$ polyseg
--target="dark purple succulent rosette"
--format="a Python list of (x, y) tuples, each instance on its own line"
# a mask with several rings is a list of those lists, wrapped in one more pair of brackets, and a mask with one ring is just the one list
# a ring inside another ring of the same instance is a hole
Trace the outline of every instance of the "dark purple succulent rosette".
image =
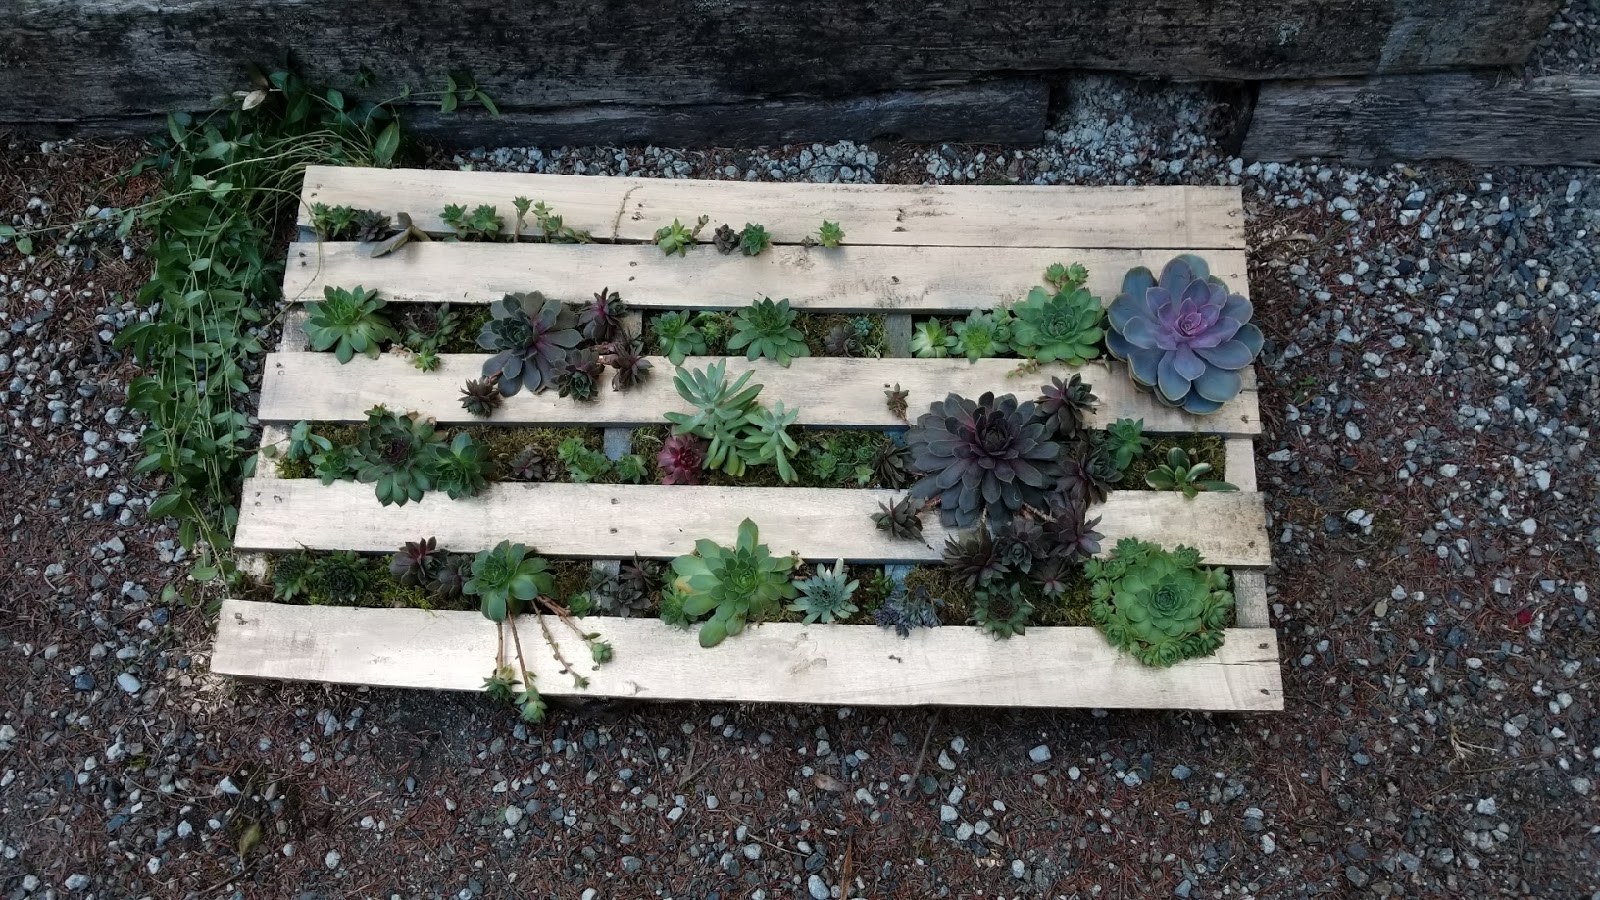
[(1059, 476), (1060, 445), (1050, 439), (1051, 428), (1037, 416), (1035, 402), (1021, 402), (1011, 393), (997, 398), (990, 392), (975, 401), (952, 394), (932, 405), (907, 432), (906, 439), (913, 455), (913, 467), (924, 475), (909, 492), (917, 500), (939, 499), (941, 520), (947, 527), (964, 528), (976, 523), (985, 513), (995, 525), (1004, 524), (1025, 507), (1045, 508), (1045, 494)]
[(1108, 309), (1107, 348), (1112, 356), (1127, 363), (1134, 383), (1153, 392), (1162, 403), (1196, 414), (1214, 413), (1241, 391), (1243, 370), (1251, 365), (1263, 347), (1263, 334), (1250, 320), (1254, 309), (1246, 297), (1230, 293), (1221, 279), (1211, 276), (1206, 261), (1194, 255), (1183, 255), (1166, 264), (1158, 281), (1148, 269), (1140, 267), (1127, 272), (1121, 292)]

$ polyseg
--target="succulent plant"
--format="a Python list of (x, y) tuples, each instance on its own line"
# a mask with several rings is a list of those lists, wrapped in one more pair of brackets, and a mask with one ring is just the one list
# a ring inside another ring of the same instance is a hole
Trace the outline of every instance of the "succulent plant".
[(612, 341), (622, 324), (622, 317), (626, 312), (626, 307), (618, 293), (603, 287), (600, 291), (594, 294), (592, 302), (584, 306), (578, 313), (578, 327), (584, 339), (597, 344)]
[(830, 328), (823, 341), (825, 351), (828, 355), (838, 357), (857, 357), (867, 355), (871, 331), (871, 322), (864, 318), (858, 317), (845, 322), (838, 322)]
[(948, 331), (939, 319), (931, 318), (918, 323), (914, 328), (909, 346), (914, 356), (921, 358), (947, 358), (957, 346), (958, 339)]
[(1109, 456), (1118, 469), (1124, 471), (1150, 448), (1152, 441), (1143, 435), (1144, 424), (1143, 419), (1131, 419), (1123, 418), (1112, 422), (1107, 426), (1099, 444)]
[(589, 447), (579, 437), (567, 437), (558, 446), (558, 456), (565, 468), (570, 479), (575, 483), (588, 483), (596, 481), (610, 473), (612, 466), (611, 460), (602, 452)]
[(417, 542), (406, 542), (402, 548), (392, 556), (389, 568), (390, 573), (401, 585), (412, 586), (424, 585), (431, 581), (445, 559), (445, 553), (438, 548), (436, 538), (429, 537)]
[(396, 212), (393, 225), (388, 230), (387, 237), (373, 242), (368, 250), (370, 258), (377, 258), (390, 254), (411, 241), (428, 242), (433, 239), (426, 231), (415, 225), (410, 215), (405, 212)]
[(674, 583), (669, 582), (662, 588), (658, 615), (663, 622), (672, 627), (686, 630), (693, 626), (693, 619), (684, 610), (684, 597), (678, 591)]
[(279, 600), (290, 601), (310, 593), (313, 581), (313, 561), (306, 553), (295, 553), (275, 558), (272, 567), (272, 576), (274, 597)]
[(554, 595), (554, 581), (543, 558), (529, 555), (529, 547), (503, 540), (495, 548), (477, 553), (471, 565), (471, 576), (462, 587), (466, 595), (478, 597), (482, 614), (487, 618), (498, 623), (523, 611), (528, 602), (541, 595)]
[(599, 390), (599, 379), (603, 376), (604, 367), (593, 350), (583, 349), (569, 350), (562, 368), (556, 380), (559, 396), (572, 398), (581, 402), (593, 401)]
[(891, 414), (902, 421), (906, 421), (908, 408), (908, 391), (900, 388), (899, 383), (895, 383), (891, 389), (890, 385), (885, 385), (884, 393), (886, 397), (886, 404)]
[(693, 228), (684, 225), (676, 217), (670, 225), (664, 226), (655, 232), (654, 239), (665, 255), (686, 255), (687, 248), (695, 242), (699, 233), (709, 221), (709, 217), (702, 215)]
[(709, 351), (706, 337), (698, 327), (692, 324), (688, 315), (681, 312), (669, 312), (656, 317), (652, 323), (658, 350), (676, 366), (681, 366), (688, 355), (704, 355)]
[(1074, 263), (1069, 267), (1058, 262), (1049, 266), (1044, 274), (1045, 281), (1059, 291), (1073, 290), (1083, 286), (1088, 278), (1088, 271), (1082, 264)]
[(641, 484), (649, 473), (644, 458), (636, 454), (630, 453), (621, 456), (614, 462), (614, 467), (618, 480), (626, 483)]
[(1239, 490), (1236, 486), (1224, 481), (1206, 478), (1214, 469), (1209, 463), (1191, 461), (1186, 451), (1180, 447), (1174, 447), (1169, 450), (1166, 463), (1155, 467), (1146, 476), (1146, 483), (1152, 488), (1158, 490), (1180, 491), (1189, 499), (1194, 499), (1199, 492), (1231, 492)]
[(1230, 293), (1223, 281), (1211, 275), (1205, 261), (1194, 255), (1182, 255), (1164, 266), (1159, 281), (1144, 267), (1133, 269), (1125, 276), (1122, 292), (1109, 307), (1106, 346), (1112, 356), (1126, 362), (1134, 384), (1153, 392), (1162, 403), (1197, 414), (1213, 413), (1238, 394), (1242, 386), (1242, 371), (1250, 366), (1261, 351), (1264, 338), (1259, 328), (1250, 322), (1254, 308), (1244, 296)]
[(625, 327), (619, 326), (610, 342), (603, 346), (599, 363), (613, 369), (611, 387), (613, 391), (623, 391), (643, 381), (648, 375), (653, 365), (644, 356), (643, 338), (631, 336)]
[(1100, 552), (1103, 535), (1094, 530), (1100, 521), (1099, 516), (1090, 520), (1087, 516), (1087, 504), (1059, 495), (1052, 495), (1049, 515), (1043, 524), (1046, 544), (1052, 554), (1064, 562), (1075, 563), (1091, 558)]
[(908, 637), (915, 628), (939, 627), (938, 611), (944, 606), (942, 598), (933, 597), (925, 587), (918, 587), (908, 591), (901, 586), (897, 591), (889, 595), (884, 602), (874, 613), (874, 620), (881, 627), (893, 629), (901, 638)]
[(683, 611), (688, 617), (712, 616), (700, 626), (699, 641), (702, 647), (714, 647), (729, 635), (740, 633), (748, 621), (759, 621), (775, 613), (781, 600), (793, 600), (797, 592), (789, 577), (795, 562), (792, 557), (774, 557), (766, 546), (760, 543), (758, 528), (751, 519), (744, 519), (739, 528), (734, 548), (725, 548), (708, 539), (697, 540), (695, 554), (677, 557), (672, 563), (675, 589), (683, 600)]
[(702, 480), (701, 472), (704, 462), (707, 445), (705, 441), (691, 434), (676, 434), (667, 438), (657, 456), (657, 464), (661, 474), (661, 483), (671, 485), (699, 485)]
[(858, 581), (849, 579), (842, 559), (838, 559), (831, 570), (825, 566), (818, 566), (813, 576), (794, 582), (800, 596), (788, 607), (791, 611), (804, 613), (804, 624), (822, 623), (831, 624), (837, 620), (842, 621), (859, 610), (851, 601), (859, 585)]
[(1091, 619), (1112, 643), (1148, 665), (1166, 667), (1182, 660), (1212, 654), (1221, 644), (1235, 604), (1224, 569), (1202, 566), (1199, 551), (1181, 546), (1171, 551), (1131, 538), (1120, 540), (1110, 558), (1086, 562), (1085, 573), (1091, 580)]
[(739, 250), (746, 256), (756, 256), (768, 249), (772, 246), (771, 236), (761, 224), (747, 223), (740, 235)]
[(726, 362), (719, 360), (703, 370), (679, 370), (673, 380), (678, 394), (696, 409), (692, 414), (668, 412), (665, 417), (674, 424), (674, 434), (691, 434), (709, 440), (703, 464), (706, 468), (719, 469), (733, 476), (743, 475), (747, 459), (740, 453), (740, 440), (747, 416), (763, 386), (759, 384), (746, 386), (754, 372), (746, 371), (731, 385), (726, 381)]
[(793, 358), (810, 356), (810, 352), (804, 340), (804, 335), (794, 324), (796, 316), (787, 299), (775, 302), (769, 298), (763, 298), (734, 313), (734, 332), (726, 344), (730, 351), (745, 349), (747, 358), (751, 361), (765, 357), (787, 367)]
[(973, 309), (965, 320), (954, 323), (953, 328), (957, 342), (956, 350), (972, 361), (998, 356), (1010, 349), (1011, 324), (1009, 312), (1002, 308), (998, 308), (991, 312)]
[(727, 255), (739, 249), (741, 238), (741, 231), (733, 229), (729, 224), (721, 224), (715, 231), (713, 237), (713, 244), (720, 253)]
[(380, 355), (382, 342), (400, 340), (383, 311), (387, 304), (375, 293), (358, 286), (352, 290), (329, 286), (324, 288), (324, 301), (304, 304), (308, 317), (302, 327), (309, 340), (311, 349), (319, 352), (331, 349), (340, 363), (348, 363), (357, 352), (374, 359)]
[(1067, 573), (1075, 568), (1058, 557), (1051, 557), (1046, 559), (1036, 567), (1032, 575), (1033, 580), (1045, 597), (1053, 599), (1061, 597), (1067, 589)]
[(508, 468), (511, 475), (520, 481), (539, 482), (553, 481), (558, 477), (557, 468), (541, 448), (530, 444), (512, 458)]
[(480, 379), (469, 379), (461, 390), (461, 406), (471, 415), (481, 418), (488, 418), (502, 404), (504, 396), (492, 381)]
[(1042, 363), (1061, 361), (1071, 365), (1079, 365), (1099, 355), (1099, 344), (1105, 332), (1100, 326), (1104, 313), (1100, 301), (1083, 288), (1077, 287), (1070, 291), (1051, 292), (1044, 288), (1034, 288), (1013, 310), (1016, 319), (1011, 329), (1011, 342), (1021, 356)]
[(635, 554), (631, 560), (623, 561), (619, 567), (619, 576), (642, 592), (648, 593), (655, 589), (660, 580), (663, 570), (663, 564), (653, 559), (644, 559)]
[(1010, 572), (997, 544), (991, 537), (987, 528), (980, 527), (970, 532), (948, 538), (943, 553), (943, 561), (950, 567), (951, 573), (969, 588), (978, 588), (1000, 580)]
[(642, 588), (637, 582), (595, 567), (591, 569), (587, 592), (592, 610), (600, 614), (629, 618), (646, 612), (652, 603), (647, 587)]
[(1052, 425), (1055, 435), (1062, 440), (1072, 440), (1079, 436), (1086, 426), (1087, 418), (1099, 402), (1088, 384), (1077, 374), (1071, 374), (1066, 381), (1054, 376), (1051, 383), (1043, 387), (1041, 396), (1037, 402), (1040, 414)]
[(365, 590), (368, 583), (367, 571), (360, 557), (352, 551), (338, 551), (319, 558), (313, 563), (310, 581), (312, 594), (337, 602), (352, 602)]
[(1038, 419), (1033, 401), (1020, 403), (1010, 393), (997, 399), (987, 392), (975, 402), (953, 394), (931, 406), (908, 431), (907, 441), (913, 452), (913, 466), (925, 475), (912, 489), (912, 495), (921, 499), (940, 498), (941, 518), (947, 527), (969, 527), (984, 513), (999, 524), (1027, 506), (1043, 508), (1045, 488), (1057, 479), (1062, 471), (1056, 460), (1061, 446), (1048, 439), (1048, 427)]
[(466, 432), (456, 434), (449, 446), (437, 454), (433, 477), (434, 486), (445, 491), (452, 500), (475, 496), (486, 488), (489, 465), (489, 451)]
[(433, 470), (446, 436), (436, 431), (433, 423), (414, 412), (403, 415), (392, 413), (380, 405), (367, 411), (367, 420), (358, 438), (359, 468), (355, 475), (359, 481), (375, 485), (375, 494), (381, 505), (403, 505), (410, 501), (419, 501), (433, 485)]
[(451, 554), (444, 559), (426, 585), (428, 591), (443, 600), (453, 600), (462, 596), (465, 584), (470, 577), (473, 557), (462, 554)]
[(357, 448), (344, 446), (334, 446), (324, 451), (315, 454), (311, 457), (314, 473), (324, 486), (329, 485), (336, 481), (355, 479), (364, 464)]
[(739, 452), (749, 464), (774, 463), (783, 481), (791, 483), (798, 478), (789, 457), (798, 452), (798, 446), (787, 432), (787, 428), (795, 423), (800, 411), (796, 409), (786, 411), (782, 401), (777, 401), (772, 409), (758, 406), (748, 412), (745, 421), (748, 427), (740, 439)]
[(580, 343), (582, 337), (576, 329), (576, 316), (565, 304), (535, 292), (508, 295), (490, 306), (492, 319), (484, 325), (478, 339), (479, 347), (496, 352), (483, 366), (484, 379), (498, 378), (498, 387), (505, 396), (514, 395), (524, 387), (536, 393), (545, 389), (563, 370), (568, 353)]
[(973, 621), (985, 631), (1000, 639), (1007, 639), (1017, 634), (1024, 634), (1028, 618), (1033, 614), (1033, 606), (1024, 594), (1022, 585), (1014, 583), (1005, 586), (996, 586), (975, 592), (972, 614)]
[(453, 230), (457, 239), (463, 241), (494, 241), (505, 224), (503, 218), (492, 205), (481, 204), (468, 213), (464, 205), (450, 204), (445, 207), (440, 215), (441, 221)]
[(1105, 502), (1111, 483), (1104, 480), (1106, 461), (1103, 456), (1097, 464), (1095, 455), (1087, 442), (1080, 442), (1069, 446), (1060, 459), (1061, 473), (1056, 486), (1057, 493), (1072, 502), (1086, 506)]
[(887, 440), (875, 453), (872, 462), (873, 476), (879, 484), (887, 488), (900, 489), (911, 483), (914, 478), (911, 469), (911, 452), (909, 447)]
[(1044, 529), (1032, 513), (1026, 512), (1001, 525), (996, 530), (995, 542), (999, 550), (1000, 559), (1008, 570), (1019, 575), (1030, 574), (1035, 563), (1048, 557)]
[(825, 248), (838, 248), (846, 235), (838, 223), (824, 220), (819, 228), (817, 242)]
[(922, 504), (914, 500), (908, 495), (904, 495), (892, 503), (879, 502), (880, 512), (871, 514), (877, 528), (889, 532), (894, 538), (923, 541)]

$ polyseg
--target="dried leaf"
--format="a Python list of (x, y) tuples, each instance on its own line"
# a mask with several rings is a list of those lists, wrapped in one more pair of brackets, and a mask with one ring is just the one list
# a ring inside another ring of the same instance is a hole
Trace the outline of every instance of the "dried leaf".
[(844, 793), (847, 789), (847, 785), (839, 779), (826, 773), (817, 773), (812, 780), (814, 785), (818, 788), (825, 791), (836, 793)]

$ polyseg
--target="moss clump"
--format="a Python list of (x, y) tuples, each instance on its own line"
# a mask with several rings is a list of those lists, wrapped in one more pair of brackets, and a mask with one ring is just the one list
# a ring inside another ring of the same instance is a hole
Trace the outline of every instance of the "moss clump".
[[(354, 601), (333, 598), (319, 591), (313, 578), (309, 595), (292, 601), (279, 601), (295, 604), (345, 606), (368, 608), (398, 608), (458, 610), (476, 609), (476, 601), (469, 597), (459, 597), (452, 600), (441, 600), (428, 592), (424, 587), (403, 585), (389, 573), (389, 555), (361, 556), (360, 563), (361, 571), (365, 578), (366, 588)], [(267, 554), (269, 572), (282, 559), (291, 554)], [(262, 587), (263, 596), (258, 599), (272, 599), (271, 586)], [(310, 553), (311, 558), (315, 560), (330, 555), (325, 553)]]
[(827, 335), (837, 326), (842, 325), (858, 329), (864, 324), (866, 335), (859, 342), (859, 352), (852, 354), (859, 357), (883, 357), (887, 350), (885, 331), (885, 317), (881, 315), (811, 314), (802, 312), (796, 318), (795, 326), (803, 333), (805, 342), (813, 357), (830, 356), (826, 344)]
[(1145, 477), (1155, 467), (1165, 464), (1169, 450), (1175, 447), (1184, 449), (1194, 463), (1204, 462), (1213, 465), (1213, 478), (1226, 481), (1225, 462), (1225, 444), (1223, 439), (1217, 436), (1195, 435), (1153, 436), (1153, 444), (1150, 450), (1135, 459), (1124, 474), (1122, 481), (1114, 486), (1120, 490), (1153, 490), (1146, 484)]
[(511, 472), (511, 463), (516, 456), (529, 446), (537, 447), (543, 454), (547, 464), (561, 471), (558, 453), (560, 443), (574, 437), (591, 450), (603, 451), (603, 430), (590, 428), (515, 427), (474, 426), (453, 428), (449, 432), (449, 437), (464, 431), (469, 433), (489, 450), (490, 458), (494, 466), (494, 479), (504, 481), (522, 481)]
[(477, 344), (477, 339), (483, 327), (492, 317), (488, 306), (474, 304), (461, 307), (462, 318), (460, 324), (441, 348), (441, 352), (450, 353), (481, 353), (486, 352)]

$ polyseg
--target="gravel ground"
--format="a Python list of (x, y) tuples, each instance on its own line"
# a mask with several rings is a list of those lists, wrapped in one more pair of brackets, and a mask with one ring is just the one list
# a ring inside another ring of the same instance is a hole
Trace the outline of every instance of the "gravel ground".
[(1600, 73), (1600, 0), (1572, 0), (1552, 24), (1551, 31), (1541, 43), (1529, 67), (1529, 75), (1592, 74)]
[[(478, 168), (838, 181), (1243, 184), (1251, 237), (1253, 294), (1267, 336), (1258, 465), (1278, 543), (1272, 607), (1284, 650), (1288, 713), (1276, 716), (603, 704), (530, 730), (473, 696), (230, 682), (206, 673), (210, 621), (183, 596), (182, 561), (167, 530), (141, 514), (154, 488), (128, 477), (135, 458), (118, 402), (133, 368), (105, 343), (128, 316), (146, 261), (102, 240), (100, 264), (0, 256), (0, 484), (12, 499), (5, 564), (10, 583), (0, 627), (0, 895), (11, 897), (645, 897), (698, 898), (1224, 896), (1600, 896), (1599, 630), (1589, 593), (1600, 588), (1600, 457), (1589, 448), (1600, 388), (1600, 176), (1591, 171), (1247, 165), (1215, 149), (1226, 115), (1203, 91), (1160, 92), (1109, 81), (1079, 89), (1045, 147), (819, 145), (771, 151), (502, 150), (462, 158)], [(40, 146), (0, 139), (0, 212), (69, 221), (96, 204), (125, 203), (148, 185), (101, 185), (139, 151), (129, 144)]]

